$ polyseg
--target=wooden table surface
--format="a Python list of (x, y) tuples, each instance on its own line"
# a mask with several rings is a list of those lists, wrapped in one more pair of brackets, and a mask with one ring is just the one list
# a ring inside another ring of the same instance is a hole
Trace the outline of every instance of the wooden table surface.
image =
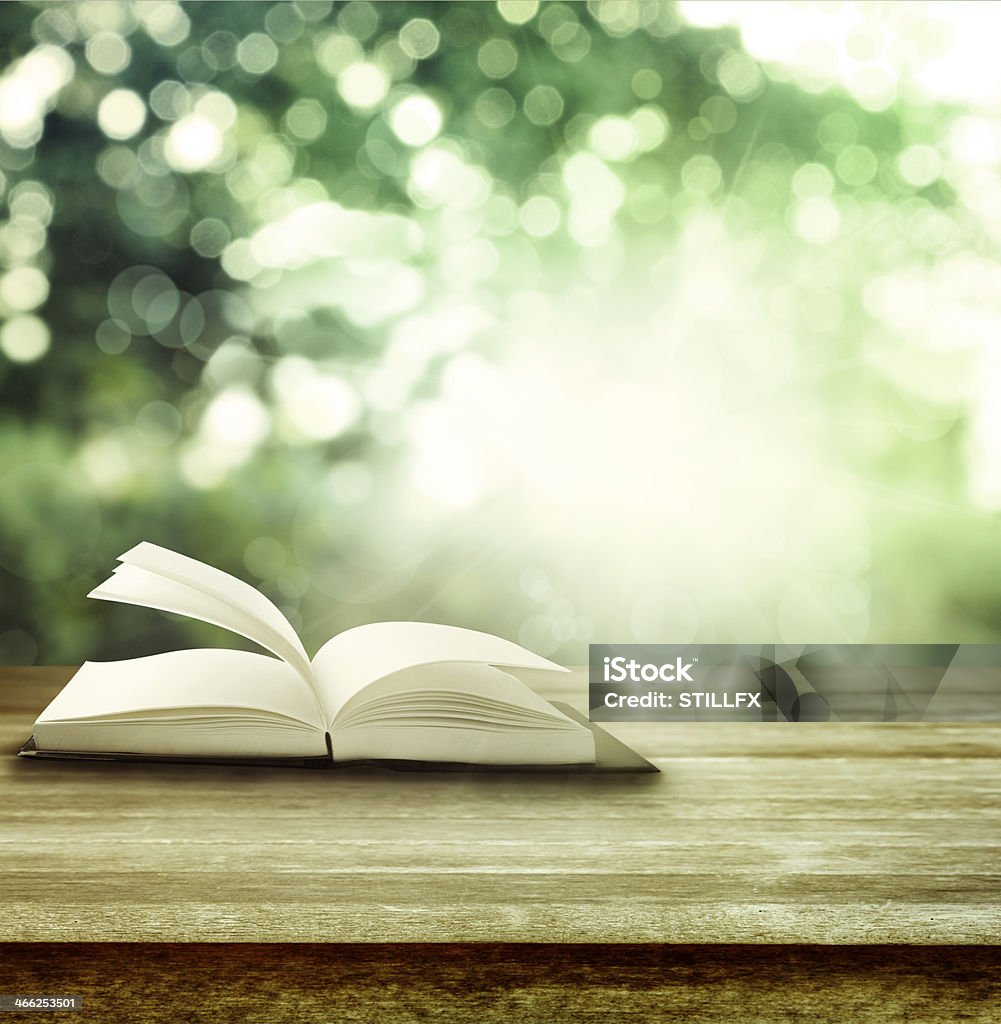
[[(0, 916), (6, 941), (728, 943), (819, 943), (998, 944), (1001, 934), (1001, 725), (866, 724), (617, 724), (608, 728), (661, 767), (657, 776), (402, 775), (363, 769), (334, 771), (42, 762), (13, 757), (40, 711), (70, 676), (71, 668), (0, 669)], [(546, 695), (582, 706), (587, 688), (580, 672), (554, 686), (547, 674), (524, 675)]]

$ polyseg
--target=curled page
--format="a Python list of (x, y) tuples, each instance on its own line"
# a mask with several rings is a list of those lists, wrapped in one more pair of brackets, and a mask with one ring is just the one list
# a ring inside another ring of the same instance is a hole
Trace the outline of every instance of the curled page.
[(138, 605), (183, 615), (220, 626), (253, 641), (286, 661), (312, 685), (313, 675), (308, 657), (294, 629), (272, 602), (252, 587), (222, 571), (167, 549), (144, 542), (120, 556), (121, 563), (111, 577), (88, 595), (94, 598)]
[(343, 705), (367, 685), (394, 673), (422, 665), (456, 662), (478, 663), (504, 667), (538, 669), (564, 672), (568, 670), (512, 642), (483, 632), (445, 625), (417, 622), (385, 622), (359, 626), (339, 634), (323, 646), (313, 660), (313, 671), (330, 724)]

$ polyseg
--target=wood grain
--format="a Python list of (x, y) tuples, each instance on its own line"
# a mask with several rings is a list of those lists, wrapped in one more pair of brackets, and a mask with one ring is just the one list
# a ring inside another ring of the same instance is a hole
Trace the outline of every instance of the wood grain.
[[(842, 943), (987, 944), (1001, 941), (1001, 728), (997, 725), (615, 724), (611, 730), (658, 764), (663, 774), (651, 777), (391, 775), (366, 769), (335, 772), (146, 765), (25, 762), (13, 756), (37, 715), (73, 670), (0, 669), (0, 866), (3, 939), (15, 941), (405, 942)], [(537, 686), (547, 697), (578, 703), (586, 692), (576, 676)]]
[[(928, 1024), (957, 1021), (996, 1024), (1001, 996), (1001, 951), (996, 947), (860, 946), (705, 946), (476, 944), (472, 945), (185, 945), (51, 944), (0, 946), (0, 990), (28, 994), (83, 995), (83, 1011), (59, 1017), (74, 1024), (126, 1020), (140, 1024), (181, 1020), (199, 1024), (377, 1022), (475, 1021), (479, 1024), (595, 1024), (599, 1021), (675, 1021), (696, 1024), (835, 1021)], [(42, 1014), (11, 1014), (4, 1020), (37, 1024)]]

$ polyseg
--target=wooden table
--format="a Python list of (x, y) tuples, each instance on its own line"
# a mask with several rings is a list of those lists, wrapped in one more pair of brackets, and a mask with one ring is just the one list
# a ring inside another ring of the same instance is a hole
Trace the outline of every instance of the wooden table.
[[(1, 919), (7, 943), (61, 943), (60, 964), (122, 963), (97, 942), (384, 944), (292, 947), (248, 962), (281, 964), (296, 991), (309, 986), (309, 958), (379, 982), (379, 994), (396, 975), (442, 999), (453, 971), (498, 972), (527, 993), (526, 1014), (553, 998), (574, 1019), (566, 985), (610, 992), (632, 992), (635, 1012), (673, 987), (686, 994), (685, 1020), (699, 1020), (699, 985), (716, 993), (704, 1008), (712, 1013), (769, 977), (805, 984), (821, 967), (854, 985), (863, 1005), (879, 1010), (891, 989), (936, 1009), (928, 1020), (946, 1019), (960, 1006), (968, 1019), (995, 1019), (1001, 924), (1001, 725), (625, 724), (608, 727), (662, 769), (658, 776), (399, 775), (361, 769), (335, 771), (36, 762), (13, 758), (38, 713), (71, 675), (71, 668), (0, 669)], [(249, 946), (183, 946), (169, 954), (194, 977), (208, 954), (219, 976), (242, 977)], [(585, 676), (523, 675), (547, 697), (585, 706)], [(36, 979), (48, 946), (5, 946), (19, 978)], [(534, 974), (545, 965), (563, 968), (563, 978)], [(145, 947), (133, 947), (128, 962), (141, 965)], [(413, 975), (415, 950), (430, 965)], [(166, 962), (150, 953), (150, 970)]]

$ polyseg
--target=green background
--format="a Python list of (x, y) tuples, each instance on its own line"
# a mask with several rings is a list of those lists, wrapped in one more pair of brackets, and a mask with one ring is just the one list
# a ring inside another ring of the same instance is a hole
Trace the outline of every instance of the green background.
[(208, 561), (256, 584), (287, 613), (311, 650), (341, 628), (376, 619), (426, 619), (496, 631), (552, 657), (583, 663), (590, 642), (973, 642), (1001, 640), (998, 511), (1001, 507), (1000, 104), (933, 72), (979, 33), (916, 5), (799, 5), (813, 13), (653, 3), (108, 3), (0, 5), (0, 662), (72, 663), (232, 641), (218, 629), (85, 598), (123, 551), (144, 538)]

